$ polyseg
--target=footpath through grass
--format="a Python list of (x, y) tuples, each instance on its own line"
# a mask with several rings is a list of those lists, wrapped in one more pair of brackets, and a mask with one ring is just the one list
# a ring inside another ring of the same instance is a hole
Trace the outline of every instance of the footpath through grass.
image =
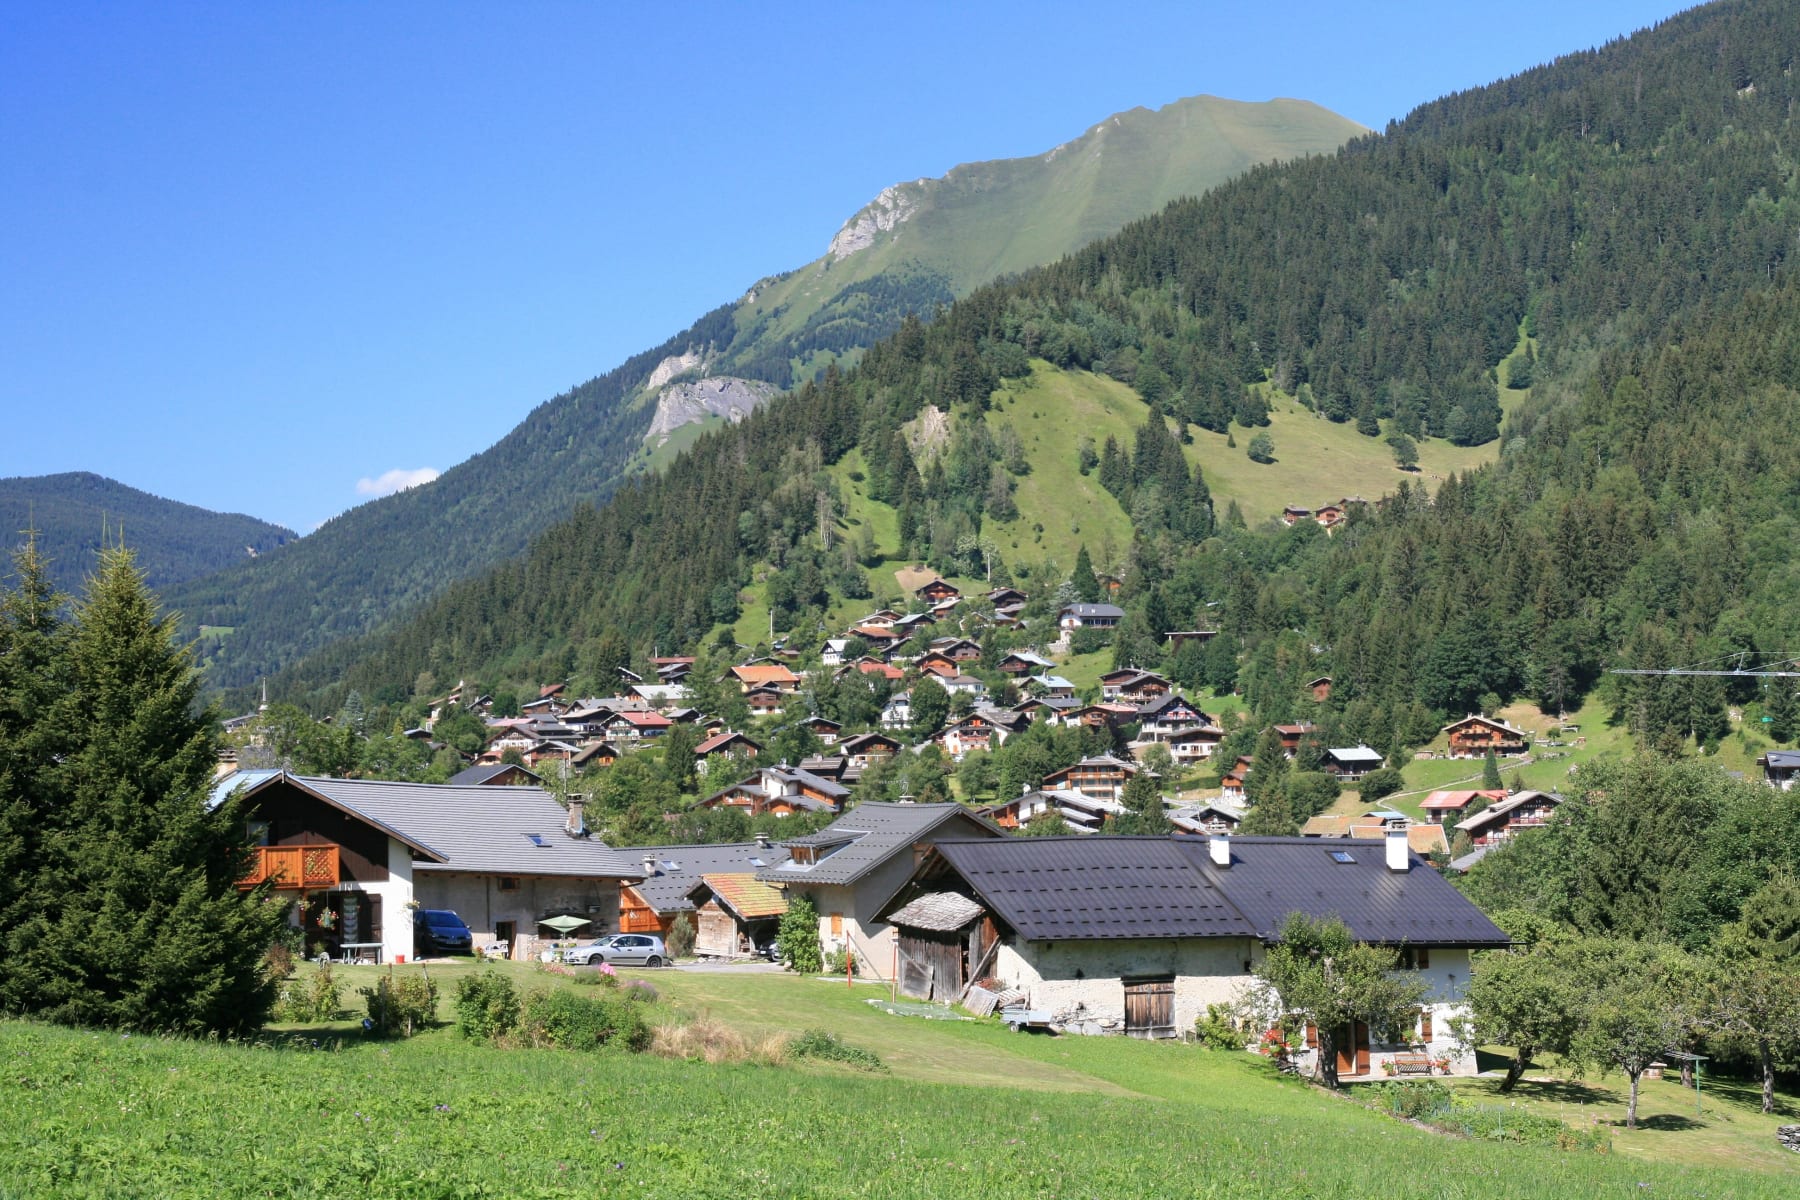
[(881, 1055), (892, 1069), (875, 1074), (807, 1061), (787, 1066), (710, 1065), (640, 1056), (498, 1049), (463, 1042), (448, 1028), (386, 1045), (320, 1028), (284, 1045), (217, 1045), (0, 1022), (0, 1196), (684, 1197), (1252, 1196), (1519, 1197), (1664, 1194), (1755, 1197), (1792, 1195), (1800, 1171), (1701, 1169), (1442, 1138), (1270, 1074), (1250, 1056), (1108, 1039), (1011, 1034), (991, 1024), (891, 1018), (863, 1002), (874, 990), (771, 975), (657, 972), (662, 1020), (683, 1020), (703, 1011), (751, 1029), (826, 1028)]

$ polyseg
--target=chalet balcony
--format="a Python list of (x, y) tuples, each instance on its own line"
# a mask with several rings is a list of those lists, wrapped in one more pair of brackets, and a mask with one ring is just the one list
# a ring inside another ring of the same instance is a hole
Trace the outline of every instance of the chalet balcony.
[(295, 889), (302, 890), (335, 887), (340, 881), (339, 846), (335, 844), (320, 844), (255, 847), (249, 870), (237, 881), (240, 887), (249, 888), (269, 880), (278, 889)]

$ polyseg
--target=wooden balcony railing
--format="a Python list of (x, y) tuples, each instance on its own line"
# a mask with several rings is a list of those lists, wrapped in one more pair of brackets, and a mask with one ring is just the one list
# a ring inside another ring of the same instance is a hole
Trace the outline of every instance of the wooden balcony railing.
[(308, 889), (333, 887), (339, 883), (339, 847), (335, 844), (310, 844), (302, 845), (256, 847), (249, 871), (238, 881), (240, 887), (251, 887), (270, 880), (277, 889)]

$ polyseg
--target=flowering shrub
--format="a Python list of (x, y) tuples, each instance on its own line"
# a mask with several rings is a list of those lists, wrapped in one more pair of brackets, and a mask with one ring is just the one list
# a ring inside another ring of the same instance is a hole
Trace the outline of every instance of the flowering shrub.
[(1294, 1046), (1288, 1040), (1285, 1032), (1279, 1026), (1268, 1030), (1264, 1033), (1257, 1046), (1257, 1052), (1263, 1056), (1284, 1059), (1293, 1054)]

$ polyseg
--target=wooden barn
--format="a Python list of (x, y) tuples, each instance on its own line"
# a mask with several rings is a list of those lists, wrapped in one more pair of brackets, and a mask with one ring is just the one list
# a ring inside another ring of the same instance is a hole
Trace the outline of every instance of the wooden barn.
[(957, 892), (934, 892), (917, 897), (888, 917), (897, 932), (897, 976), (899, 993), (917, 999), (950, 1003), (960, 1001), (969, 984), (982, 978), (998, 945), (998, 930), (979, 902)]
[(786, 896), (780, 888), (757, 880), (753, 872), (708, 874), (687, 894), (696, 911), (695, 953), (703, 957), (733, 959), (753, 956), (758, 948), (776, 940), (780, 919), (787, 910)]

